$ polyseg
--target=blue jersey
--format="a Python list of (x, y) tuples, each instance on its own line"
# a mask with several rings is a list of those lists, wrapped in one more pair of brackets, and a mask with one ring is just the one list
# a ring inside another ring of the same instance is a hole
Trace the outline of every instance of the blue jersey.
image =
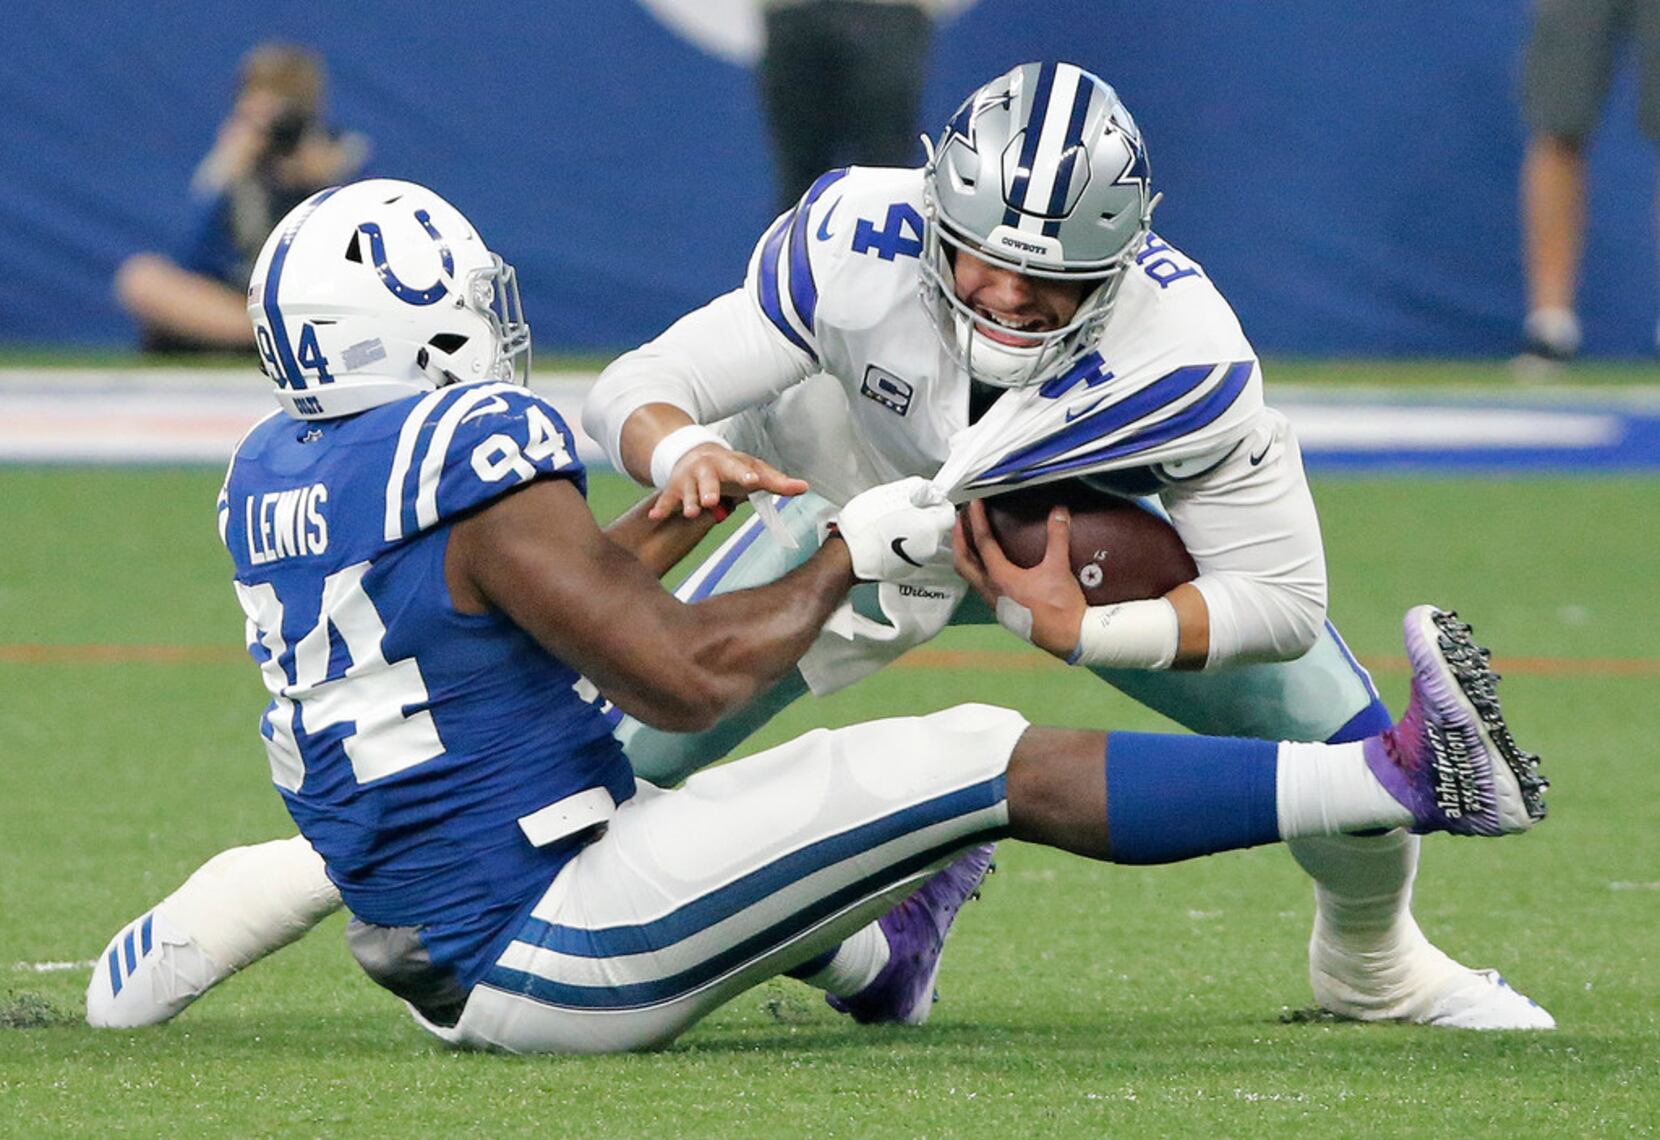
[(579, 675), (503, 616), (459, 614), (451, 605), (443, 569), (452, 523), (535, 478), (566, 478), (586, 492), (569, 430), (552, 407), (523, 388), (494, 382), (447, 387), (332, 421), (301, 422), (279, 413), (258, 424), (237, 448), (220, 501), (220, 529), (235, 566), (235, 589), (248, 619), (248, 645), (273, 698), (260, 721), (274, 780), (301, 832), (319, 853), (350, 910), (372, 924), (419, 927), (432, 959), (469, 986), (497, 955), (516, 915), (533, 903), (581, 843), (573, 837), (535, 848), (516, 821), (576, 792), (602, 786), (620, 803), (635, 791), (631, 770), (601, 709), (578, 693)]

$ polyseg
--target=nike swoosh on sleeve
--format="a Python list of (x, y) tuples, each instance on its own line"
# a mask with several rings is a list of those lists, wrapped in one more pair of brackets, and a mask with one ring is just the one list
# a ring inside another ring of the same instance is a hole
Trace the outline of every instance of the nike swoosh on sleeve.
[(460, 422), (464, 424), (481, 417), (494, 414), (499, 414), (508, 411), (508, 406), (505, 400), (499, 396), (491, 396), (488, 400), (481, 403), (463, 416)]
[(828, 241), (834, 236), (829, 229), (830, 220), (840, 202), (839, 197), (833, 201), (820, 224), (816, 236), (819, 241)]
[(1081, 408), (1075, 409), (1070, 409), (1065, 413), (1064, 422), (1070, 423), (1079, 418), (1095, 411), (1105, 403), (1107, 398), (1103, 396)]

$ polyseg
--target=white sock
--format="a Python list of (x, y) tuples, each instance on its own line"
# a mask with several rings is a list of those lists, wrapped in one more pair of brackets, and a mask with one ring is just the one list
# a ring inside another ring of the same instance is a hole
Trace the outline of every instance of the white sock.
[(889, 946), (877, 923), (871, 922), (844, 941), (828, 965), (816, 973), (801, 979), (807, 984), (839, 997), (850, 997), (871, 983), (889, 960)]
[(1340, 836), (1304, 838), (1289, 844), (1294, 858), (1314, 879), (1321, 934), (1349, 948), (1359, 950), (1384, 949), (1403, 937), (1414, 938), (1418, 931), (1409, 914), (1421, 838), (1400, 829), (1377, 836)]
[(1363, 742), (1334, 745), (1284, 742), (1279, 745), (1277, 775), (1277, 814), (1281, 837), (1288, 840), (1308, 836), (1325, 836), (1373, 828), (1407, 826), (1413, 822), (1412, 814), (1383, 787), (1366, 762)]
[(1322, 1000), (1338, 1002), (1349, 1013), (1366, 1009), (1380, 1016), (1413, 1017), (1423, 1014), (1422, 1002), (1441, 992), (1448, 983), (1467, 971), (1433, 946), (1423, 934), (1410, 910), (1422, 837), (1397, 829), (1380, 836), (1348, 835), (1299, 839), (1289, 845), (1296, 860), (1314, 878), (1317, 912), (1310, 943), (1311, 980)]
[(210, 956), (227, 973), (234, 972), (302, 936), (342, 905), (339, 893), (325, 873), (322, 860), (301, 836), (228, 850), (210, 859), (155, 909)]
[(1541, 342), (1555, 351), (1571, 356), (1578, 350), (1581, 342), (1581, 329), (1576, 313), (1564, 308), (1543, 308), (1530, 311), (1524, 322), (1524, 334), (1531, 339)]

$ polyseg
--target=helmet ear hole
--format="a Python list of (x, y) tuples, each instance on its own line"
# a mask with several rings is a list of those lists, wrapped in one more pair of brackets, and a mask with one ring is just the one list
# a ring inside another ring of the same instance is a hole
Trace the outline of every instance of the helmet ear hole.
[(363, 258), (360, 246), (360, 238), (359, 231), (354, 229), (344, 254), (346, 260), (363, 265)]
[(429, 339), (428, 344), (445, 354), (452, 355), (466, 344), (469, 337), (463, 334), (451, 333), (439, 333)]

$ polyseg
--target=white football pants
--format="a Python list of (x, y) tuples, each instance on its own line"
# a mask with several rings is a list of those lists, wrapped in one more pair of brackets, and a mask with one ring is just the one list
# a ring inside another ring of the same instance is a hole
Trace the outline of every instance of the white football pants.
[(433, 1033), (454, 1045), (522, 1052), (608, 1052), (661, 1047), (734, 995), (822, 953), (889, 909), (964, 849), (1003, 834), (1008, 820), (1003, 774), (1027, 721), (1009, 710), (965, 704), (930, 716), (882, 720), (836, 730), (817, 730), (776, 748), (694, 776), (678, 789), (666, 792), (642, 784), (637, 796), (620, 806), (605, 832), (563, 868), (500, 958), (470, 994), (458, 1023), (449, 1029), (415, 1018)]

